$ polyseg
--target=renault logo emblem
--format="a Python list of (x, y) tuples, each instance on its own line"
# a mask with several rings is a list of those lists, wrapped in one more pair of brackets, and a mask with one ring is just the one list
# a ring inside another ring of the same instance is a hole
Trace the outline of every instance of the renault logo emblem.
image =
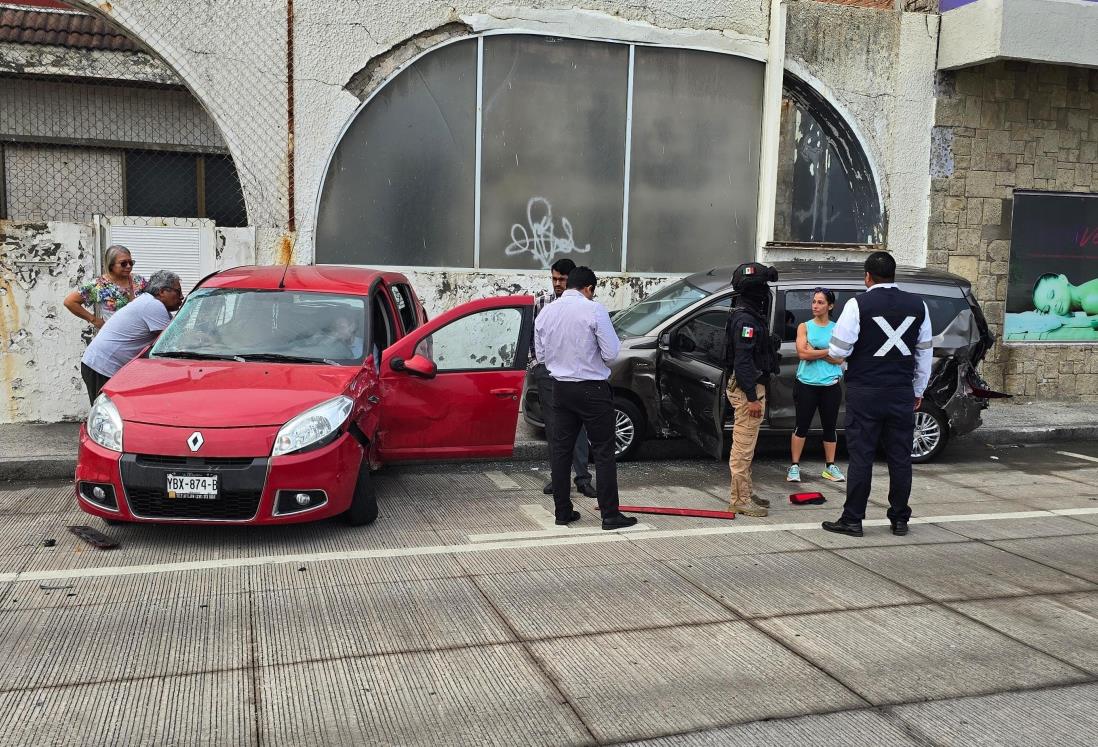
[(192, 452), (196, 452), (200, 449), (204, 442), (202, 434), (196, 431), (187, 439), (187, 444)]

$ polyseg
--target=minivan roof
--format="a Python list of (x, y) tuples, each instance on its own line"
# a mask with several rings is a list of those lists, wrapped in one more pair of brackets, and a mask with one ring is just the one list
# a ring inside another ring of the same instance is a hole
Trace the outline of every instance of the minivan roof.
[[(771, 263), (778, 273), (780, 282), (824, 282), (831, 283), (844, 281), (858, 283), (862, 282), (865, 276), (864, 264), (859, 262), (827, 261), (784, 261)], [(921, 282), (954, 285), (968, 287), (972, 284), (963, 277), (943, 271), (933, 269), (897, 266), (897, 279), (908, 282)], [(710, 293), (730, 285), (735, 266), (722, 266), (688, 276), (686, 282)]]

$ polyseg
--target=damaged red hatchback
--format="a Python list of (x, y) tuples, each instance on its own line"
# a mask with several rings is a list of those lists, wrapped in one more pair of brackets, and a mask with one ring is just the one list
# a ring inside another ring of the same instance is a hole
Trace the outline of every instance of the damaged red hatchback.
[(464, 304), (428, 322), (420, 302), (404, 275), (359, 268), (313, 266), (309, 267), (242, 267), (218, 273), (201, 282), (160, 338), (107, 383), (81, 430), (75, 492), (81, 509), (109, 521), (268, 524), (303, 522), (344, 514), (353, 525), (373, 522), (378, 510), (369, 471), (393, 460), (511, 456), (532, 327), (531, 296), (490, 298)]

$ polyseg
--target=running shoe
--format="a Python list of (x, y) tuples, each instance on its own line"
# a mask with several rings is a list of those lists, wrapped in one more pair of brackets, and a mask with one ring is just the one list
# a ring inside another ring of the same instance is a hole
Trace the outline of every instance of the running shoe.
[(845, 476), (837, 465), (831, 464), (824, 468), (821, 476), (825, 479), (837, 482), (842, 482), (846, 480)]
[(795, 464), (789, 467), (786, 478), (788, 482), (799, 482), (801, 481), (799, 465)]

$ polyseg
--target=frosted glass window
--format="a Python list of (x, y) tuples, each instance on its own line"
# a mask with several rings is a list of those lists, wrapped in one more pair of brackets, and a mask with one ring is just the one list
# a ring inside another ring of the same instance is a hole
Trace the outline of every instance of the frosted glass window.
[(486, 36), (484, 43), (483, 130), (480, 267), (491, 268), (548, 269), (554, 260), (565, 257), (598, 270), (621, 271), (621, 255), (629, 49), (624, 45), (524, 35)]
[(635, 57), (631, 176), (627, 270), (637, 272), (683, 272), (704, 269), (716, 264), (734, 265), (754, 259), (763, 91), (764, 64), (738, 57), (689, 50), (637, 47)]
[(471, 267), (473, 263), (474, 223), (477, 41), (470, 39), (445, 46), (421, 58), (385, 86), (356, 117), (338, 145), (325, 178), (317, 223), (316, 252), (317, 262), (378, 265)]

